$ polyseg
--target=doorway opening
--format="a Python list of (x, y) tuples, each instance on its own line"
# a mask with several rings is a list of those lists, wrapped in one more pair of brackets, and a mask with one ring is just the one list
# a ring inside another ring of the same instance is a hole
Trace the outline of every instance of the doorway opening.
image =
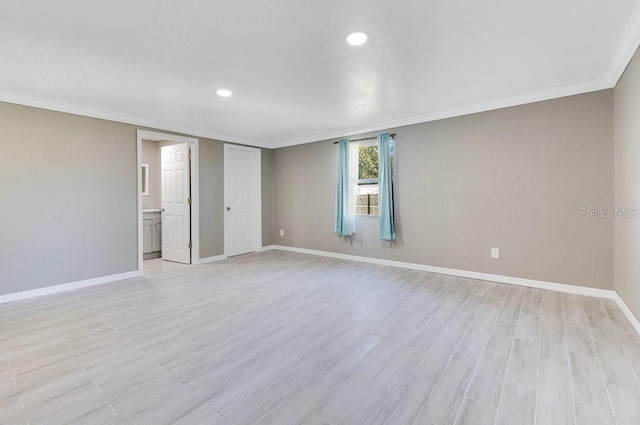
[(196, 264), (199, 260), (199, 218), (198, 139), (170, 134), (137, 129), (137, 164), (138, 176), (137, 180), (138, 208), (138, 271), (142, 274), (144, 270), (144, 260), (156, 258), (186, 264)]

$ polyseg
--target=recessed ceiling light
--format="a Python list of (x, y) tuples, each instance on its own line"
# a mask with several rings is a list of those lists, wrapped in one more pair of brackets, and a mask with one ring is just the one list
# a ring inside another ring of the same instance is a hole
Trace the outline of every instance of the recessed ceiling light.
[(368, 37), (366, 33), (360, 32), (355, 32), (350, 34), (349, 34), (346, 39), (347, 42), (351, 45), (358, 46), (363, 44), (367, 42)]
[(233, 93), (229, 90), (225, 89), (220, 89), (216, 91), (217, 95), (223, 97), (230, 97), (232, 94)]

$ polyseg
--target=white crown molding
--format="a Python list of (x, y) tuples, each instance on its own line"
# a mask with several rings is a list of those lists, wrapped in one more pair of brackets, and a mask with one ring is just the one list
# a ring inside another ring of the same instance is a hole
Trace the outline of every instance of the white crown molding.
[(580, 295), (590, 296), (614, 300), (640, 336), (640, 321), (631, 311), (616, 291), (542, 281), (506, 276), (454, 269), (411, 263), (345, 254), (295, 247), (276, 245), (263, 247), (262, 251), (273, 250), (278, 250), (348, 260), (380, 265), (396, 267), (442, 274), (506, 284)]
[(394, 129), (394, 128), (478, 113), (559, 98), (607, 89), (612, 87), (609, 81), (603, 78), (547, 89), (532, 93), (510, 97), (442, 111), (429, 112), (408, 117), (376, 122), (360, 126), (339, 130), (324, 132), (289, 140), (275, 144), (274, 148), (280, 148), (331, 139), (356, 135), (377, 131)]
[(55, 294), (68, 291), (107, 283), (142, 276), (138, 270), (129, 272), (89, 279), (52, 286), (26, 291), (4, 295), (0, 296), (0, 304), (43, 296)]
[(179, 133), (195, 137), (204, 138), (250, 146), (265, 148), (274, 148), (271, 144), (235, 137), (230, 135), (213, 133), (206, 130), (171, 125), (143, 118), (123, 115), (115, 113), (105, 112), (79, 106), (74, 106), (58, 102), (22, 95), (4, 92), (0, 92), (0, 101), (3, 102), (38, 108), (94, 118), (117, 122), (142, 127), (146, 127), (166, 132)]
[(609, 83), (610, 88), (615, 87), (634, 55), (640, 44), (640, 3), (638, 3), (635, 8), (618, 44), (610, 62), (609, 67), (606, 74), (606, 78)]
[(392, 120), (382, 121), (336, 131), (318, 133), (274, 144), (275, 149), (290, 146), (384, 130), (389, 130), (398, 127), (439, 120), (510, 107), (613, 88), (615, 87), (640, 45), (640, 2), (635, 8), (612, 57), (605, 75), (601, 78), (557, 87), (527, 94), (510, 97), (463, 107), (440, 111), (431, 112)]
[[(110, 113), (89, 109), (22, 95), (0, 92), (0, 101), (15, 104), (39, 108), (139, 126), (152, 128), (157, 130), (171, 132), (243, 145), (270, 149), (274, 149), (378, 131), (450, 118), (516, 106), (612, 88), (615, 84), (610, 77), (602, 78), (543, 90), (528, 94), (515, 96), (442, 111), (430, 112), (396, 119), (380, 121), (343, 129), (317, 133), (280, 142), (262, 142), (235, 137), (230, 135), (213, 133), (205, 130), (170, 125), (142, 118)], [(620, 72), (621, 74), (631, 57), (630, 56)]]
[(545, 89), (539, 91), (446, 110), (429, 112), (406, 117), (369, 123), (364, 125), (313, 134), (283, 141), (262, 142), (240, 138), (231, 135), (214, 133), (206, 130), (172, 125), (142, 118), (101, 111), (23, 95), (0, 92), (0, 101), (102, 119), (151, 128), (244, 145), (273, 149), (377, 131), (388, 130), (399, 127), (467, 115), (569, 96), (612, 88), (616, 85), (640, 44), (640, 4), (637, 4), (612, 57), (607, 70), (601, 78)]
[[(243, 145), (270, 149), (274, 149), (383, 130), (389, 130), (394, 128), (500, 109), (612, 88), (615, 84), (609, 76), (598, 79), (543, 90), (528, 94), (515, 96), (442, 111), (430, 112), (396, 119), (380, 121), (343, 129), (317, 133), (280, 142), (262, 142), (235, 137), (230, 135), (213, 133), (205, 130), (170, 125), (142, 118), (104, 112), (23, 95), (0, 92), (0, 101), (3, 102), (33, 107), (122, 123), (151, 128), (158, 130), (184, 134), (192, 136), (211, 139)], [(621, 74), (631, 57), (622, 66)]]

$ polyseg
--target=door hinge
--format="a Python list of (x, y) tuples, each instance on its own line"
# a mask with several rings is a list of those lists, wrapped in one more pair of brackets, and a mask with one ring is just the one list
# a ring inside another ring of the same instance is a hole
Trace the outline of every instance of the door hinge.
[(189, 162), (192, 158), (192, 154), (191, 150), (189, 150), (188, 155)]
[(188, 244), (188, 248), (191, 249), (192, 247), (192, 242), (189, 242)]
[(192, 204), (192, 199), (190, 196), (188, 199), (188, 204)]

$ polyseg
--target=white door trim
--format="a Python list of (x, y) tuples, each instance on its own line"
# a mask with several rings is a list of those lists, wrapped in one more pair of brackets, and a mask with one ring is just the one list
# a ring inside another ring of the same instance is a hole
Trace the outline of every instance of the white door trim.
[[(261, 165), (262, 157), (260, 148), (248, 147), (246, 146), (224, 143), (224, 163), (225, 171), (223, 171), (226, 178), (227, 154), (228, 148), (230, 148), (252, 152), (258, 152), (258, 158), (257, 169), (258, 182), (254, 196), (254, 199), (257, 199), (256, 218), (256, 224), (257, 234), (255, 239), (256, 241), (255, 252), (262, 250), (262, 184)], [(224, 217), (224, 257), (227, 258), (229, 250), (227, 246), (230, 238), (228, 236), (228, 224), (226, 208), (226, 204), (228, 199), (227, 186), (225, 181), (224, 188), (224, 204), (222, 205)]]
[(142, 161), (141, 157), (142, 147), (142, 140), (161, 141), (170, 141), (180, 143), (190, 143), (192, 157), (190, 170), (191, 184), (191, 195), (192, 199), (191, 210), (191, 234), (192, 248), (191, 263), (196, 265), (199, 261), (200, 252), (199, 229), (199, 139), (195, 138), (145, 130), (138, 129), (136, 134), (137, 142), (137, 213), (138, 217), (137, 222), (138, 234), (137, 238), (138, 246), (138, 272), (143, 275), (143, 229), (142, 222), (143, 218), (142, 207), (142, 191), (141, 184), (142, 180), (141, 169)]

